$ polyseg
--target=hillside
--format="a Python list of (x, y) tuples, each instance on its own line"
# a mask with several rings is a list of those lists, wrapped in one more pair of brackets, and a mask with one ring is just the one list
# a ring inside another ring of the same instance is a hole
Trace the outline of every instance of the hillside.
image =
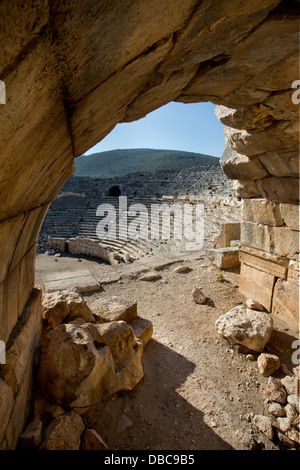
[(76, 170), (74, 176), (82, 176), (106, 178), (121, 176), (138, 171), (152, 172), (158, 170), (170, 170), (181, 169), (199, 166), (219, 165), (219, 158), (198, 153), (172, 150), (146, 149), (119, 149), (109, 151), (91, 154), (91, 155), (83, 155), (75, 160), (75, 164)]

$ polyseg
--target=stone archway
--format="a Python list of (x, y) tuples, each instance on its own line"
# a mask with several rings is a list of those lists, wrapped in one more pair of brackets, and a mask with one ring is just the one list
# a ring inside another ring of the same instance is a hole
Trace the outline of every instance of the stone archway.
[[(131, 4), (117, 0), (102, 2), (72, 0), (65, 4), (44, 0), (18, 5), (5, 0), (0, 4), (2, 58), (0, 76), (5, 85), (7, 104), (0, 104), (1, 147), (0, 266), (0, 338), (7, 346), (7, 364), (1, 368), (1, 395), (5, 397), (5, 408), (0, 407), (0, 419), (3, 424), (0, 434), (0, 447), (13, 449), (27, 417), (34, 350), (39, 337), (41, 324), (41, 292), (34, 288), (34, 267), (36, 240), (42, 222), (49, 205), (73, 171), (73, 160), (102, 139), (120, 122), (130, 122), (171, 101), (190, 102), (210, 101), (218, 105), (218, 117), (227, 127), (225, 138), (229, 150), (224, 153), (222, 164), (226, 174), (237, 181), (238, 192), (244, 201), (242, 230), (243, 236), (242, 289), (247, 292), (255, 269), (259, 274), (255, 292), (262, 286), (267, 286), (265, 293), (269, 308), (287, 306), (285, 299), (293, 299), (296, 291), (294, 280), (297, 274), (298, 224), (295, 218), (299, 201), (299, 106), (292, 101), (293, 84), (299, 77), (299, 1), (249, 0), (242, 2), (235, 0), (204, 1), (158, 0), (151, 2), (140, 0)], [(294, 321), (293, 306), (291, 301), (286, 311)]]

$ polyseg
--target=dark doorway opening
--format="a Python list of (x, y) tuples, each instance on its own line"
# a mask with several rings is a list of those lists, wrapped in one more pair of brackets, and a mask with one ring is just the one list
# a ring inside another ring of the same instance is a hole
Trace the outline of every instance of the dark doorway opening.
[(115, 185), (115, 186), (110, 187), (108, 191), (108, 196), (115, 197), (119, 197), (121, 195), (121, 191), (119, 186)]

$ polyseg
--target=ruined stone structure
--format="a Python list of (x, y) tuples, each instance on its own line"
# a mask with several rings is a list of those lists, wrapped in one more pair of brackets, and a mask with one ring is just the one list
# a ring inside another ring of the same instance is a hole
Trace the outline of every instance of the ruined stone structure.
[[(112, 237), (111, 241), (100, 239), (102, 244), (117, 251), (121, 257), (128, 255), (132, 260), (147, 255), (170, 251), (180, 251), (184, 250), (186, 239), (183, 232), (182, 242), (174, 240), (173, 225), (169, 217), (159, 222), (159, 232), (158, 237), (151, 236), (151, 206), (156, 205), (162, 212), (164, 207), (180, 207), (183, 227), (183, 216), (185, 203), (193, 207), (194, 219), (194, 226), (190, 228), (195, 231), (196, 204), (203, 204), (204, 234), (204, 246), (211, 246), (213, 237), (217, 235), (224, 223), (240, 223), (241, 211), (241, 200), (236, 197), (233, 182), (226, 177), (220, 167), (201, 167), (192, 169), (167, 171), (159, 171), (148, 173), (137, 172), (118, 178), (101, 179), (71, 176), (51, 205), (44, 220), (38, 240), (38, 252), (44, 252), (49, 249), (49, 243), (52, 248), (58, 248), (57, 243), (62, 243), (56, 238), (65, 238), (65, 245), (69, 238), (82, 237), (99, 241), (96, 231), (97, 225), (101, 219), (97, 214), (97, 208), (102, 204), (108, 204), (114, 207), (116, 211), (118, 228), (125, 223), (120, 220), (118, 197), (109, 195), (111, 188), (119, 188), (122, 195), (126, 197), (128, 211), (132, 204), (142, 204), (148, 211), (143, 217), (148, 227), (148, 240), (141, 237), (135, 239), (128, 234), (128, 239), (122, 241), (119, 236)], [(106, 260), (112, 258), (109, 254), (103, 256), (103, 251), (101, 247), (96, 247), (95, 242), (80, 239), (78, 243), (78, 249), (74, 250), (74, 241), (71, 242), (73, 253), (91, 254)], [(162, 236), (163, 224), (167, 227), (170, 222), (170, 237), (167, 242)], [(128, 224), (136, 217), (127, 214)], [(92, 250), (88, 249), (87, 245), (93, 246)], [(64, 244), (61, 251), (66, 251)], [(79, 245), (83, 245), (81, 253)], [(126, 234), (129, 230), (125, 226)], [(69, 242), (69, 252), (71, 246)]]
[(73, 160), (106, 136), (118, 122), (130, 122), (173, 100), (185, 103), (210, 101), (218, 105), (217, 116), (227, 127), (225, 136), (229, 151), (223, 154), (223, 168), (226, 175), (236, 180), (239, 194), (244, 200), (242, 227), (241, 267), (241, 291), (258, 295), (263, 305), (292, 321), (296, 321), (292, 299), (297, 297), (298, 252), (299, 154), (299, 106), (295, 94), (295, 81), (299, 79), (299, 2), (295, 0), (220, 0), (212, 2), (208, 0), (164, 0), (125, 2), (118, 0), (102, 2), (72, 0), (64, 2), (42, 0), (19, 2), (4, 1), (0, 4), (1, 32), (1, 52), (0, 75), (6, 90), (5, 104), (0, 104), (1, 149), (0, 268), (0, 338), (7, 346), (7, 364), (1, 368), (0, 391), (1, 448), (14, 449), (28, 416), (31, 396), (34, 352), (41, 330), (41, 291), (34, 287), (34, 264), (37, 238), (41, 224), (49, 205), (73, 171)]

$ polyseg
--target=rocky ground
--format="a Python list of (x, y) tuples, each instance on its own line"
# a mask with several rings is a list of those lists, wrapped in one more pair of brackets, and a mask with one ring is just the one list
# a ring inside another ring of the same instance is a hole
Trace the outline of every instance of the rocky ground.
[[(267, 449), (297, 448), (297, 444), (282, 445), (276, 436), (271, 441), (264, 432), (260, 432), (254, 417), (259, 414), (276, 419), (268, 410), (266, 399), (269, 379), (258, 372), (257, 355), (239, 345), (234, 346), (218, 334), (215, 323), (220, 316), (246, 300), (238, 291), (239, 271), (221, 271), (200, 253), (180, 256), (171, 260), (149, 258), (132, 263), (109, 266), (94, 260), (74, 257), (66, 254), (58, 255), (41, 254), (37, 256), (36, 269), (36, 283), (42, 285), (46, 276), (59, 272), (81, 270), (86, 267), (101, 284), (101, 289), (82, 295), (89, 306), (98, 299), (117, 296), (127, 300), (137, 300), (139, 317), (150, 320), (153, 324), (153, 336), (144, 349), (143, 355), (144, 377), (132, 391), (120, 393), (103, 402), (90, 408), (82, 417), (86, 427), (95, 429), (110, 449), (190, 450)], [(292, 345), (299, 333), (277, 318), (274, 318), (274, 330), (265, 352), (278, 355), (282, 367), (271, 375), (275, 378), (281, 379), (287, 377), (287, 370), (296, 372), (292, 358), (293, 352)], [(207, 298), (205, 303), (201, 305), (194, 302), (191, 291), (196, 287), (200, 287)], [(141, 280), (142, 276), (154, 272), (161, 278), (151, 281)], [(190, 267), (187, 272), (174, 272), (181, 265)]]

